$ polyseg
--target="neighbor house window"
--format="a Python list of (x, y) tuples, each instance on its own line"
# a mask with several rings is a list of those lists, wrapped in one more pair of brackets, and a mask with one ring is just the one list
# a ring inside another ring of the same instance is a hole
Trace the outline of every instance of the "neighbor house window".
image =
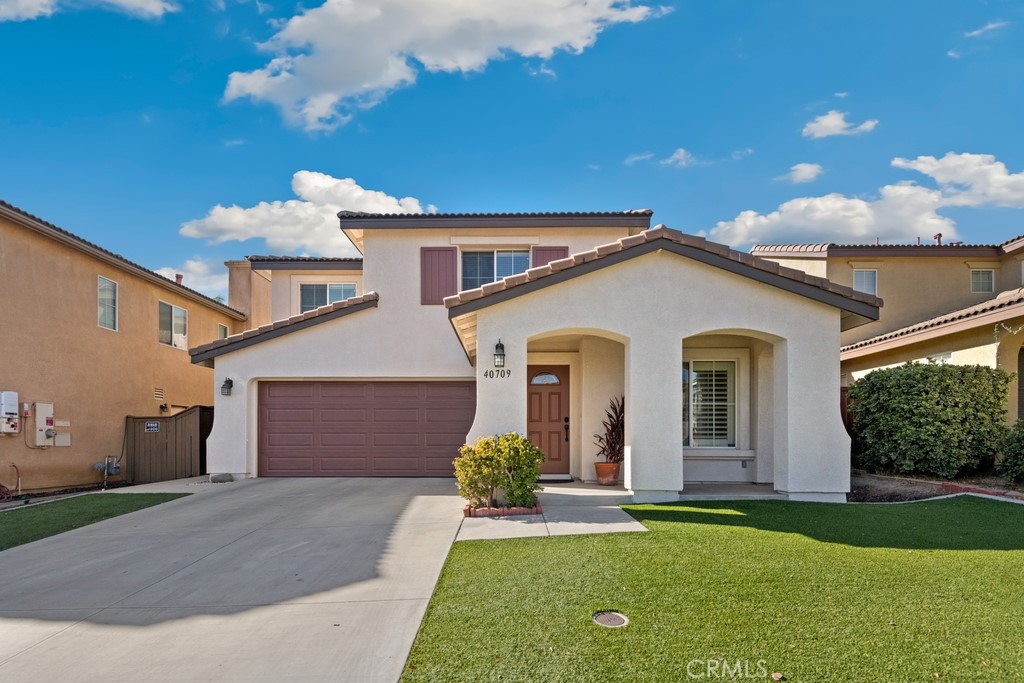
[(163, 302), (159, 302), (159, 343), (186, 350), (188, 346), (188, 315), (186, 310)]
[(118, 283), (98, 275), (97, 296), (97, 313), (99, 326), (106, 329), (116, 331), (118, 327)]
[(854, 270), (854, 282), (853, 287), (854, 291), (875, 295), (877, 294), (877, 270)]
[(228, 327), (222, 324), (218, 324), (218, 332), (217, 339), (223, 339), (227, 338), (229, 332)]
[(462, 253), (462, 290), (474, 289), (509, 276), (524, 272), (529, 268), (530, 260), (530, 250), (498, 250), (496, 251), (478, 251)]
[(986, 269), (971, 269), (971, 293), (994, 293), (994, 270)]
[(330, 284), (300, 284), (300, 312), (304, 313), (311, 310), (356, 296), (356, 285), (351, 283), (339, 284), (332, 283)]
[(699, 448), (720, 448), (736, 446), (736, 427), (737, 361), (703, 360), (683, 362), (683, 412), (684, 446)]

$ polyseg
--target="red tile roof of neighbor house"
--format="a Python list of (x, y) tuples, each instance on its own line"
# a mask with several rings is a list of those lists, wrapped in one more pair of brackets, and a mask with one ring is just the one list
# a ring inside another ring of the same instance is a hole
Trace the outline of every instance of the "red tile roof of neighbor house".
[[(1024, 315), (1024, 287), (1000, 293), (993, 299), (954, 311), (864, 340), (841, 348), (841, 353), (847, 353), (915, 335), (926, 331), (947, 328), (962, 322), (972, 322), (974, 327)], [(994, 319), (990, 316), (983, 320), (980, 319), (990, 313), (997, 314)], [(914, 341), (908, 339), (907, 343)]]
[(190, 349), (189, 353), (193, 363), (203, 362), (228, 352), (237, 350), (253, 344), (274, 338), (369, 308), (376, 308), (380, 296), (375, 292), (368, 292), (360, 296), (354, 297), (323, 306), (310, 311), (252, 329)]
[(755, 245), (749, 250), (752, 255), (763, 257), (802, 257), (806, 258), (834, 256), (961, 256), (969, 255), (997, 257), (1003, 255), (1003, 251), (1000, 245), (983, 244), (966, 244), (955, 242), (943, 244), (841, 244), (831, 243), (809, 244), (777, 244)]
[(342, 210), (337, 214), (339, 218), (348, 218), (387, 219), (393, 218), (432, 219), (457, 217), (480, 218), (502, 218), (519, 217), (536, 218), (559, 217), (618, 217), (626, 215), (639, 216), (653, 216), (653, 209), (633, 209), (624, 211), (564, 212), (464, 212), (406, 213), (374, 213)]
[(251, 255), (244, 257), (251, 262), (297, 262), (299, 263), (312, 262), (363, 263), (362, 257), (325, 257), (303, 256), (260, 255)]
[[(554, 276), (605, 260), (618, 262), (620, 254), (630, 256), (652, 251), (651, 245), (663, 247), (758, 280), (816, 298), (827, 298), (827, 302), (842, 308), (845, 300), (848, 310), (877, 319), (877, 308), (882, 305), (882, 300), (874, 295), (862, 293), (822, 278), (735, 250), (720, 244), (659, 225), (641, 233), (537, 267), (476, 289), (464, 291), (445, 299), (444, 303), (450, 310), (450, 318), (464, 312), (469, 305), (502, 292), (513, 294), (513, 290), (535, 282), (544, 287), (546, 279), (551, 278), (550, 284), (555, 284)], [(681, 249), (672, 249), (673, 245)]]
[(25, 227), (46, 235), (79, 250), (123, 268), (140, 276), (147, 280), (208, 306), (219, 310), (238, 320), (246, 320), (245, 315), (221, 302), (183, 285), (179, 284), (160, 274), (146, 268), (102, 247), (0, 199), (0, 217), (5, 217)]

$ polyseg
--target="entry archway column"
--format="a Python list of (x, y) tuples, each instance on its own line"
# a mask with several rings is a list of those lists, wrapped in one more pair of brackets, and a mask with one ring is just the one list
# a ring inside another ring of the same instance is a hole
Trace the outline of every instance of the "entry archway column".
[(642, 335), (632, 336), (626, 344), (625, 363), (625, 487), (633, 493), (634, 502), (666, 502), (678, 500), (683, 486), (681, 358), (679, 337), (656, 329), (649, 329)]

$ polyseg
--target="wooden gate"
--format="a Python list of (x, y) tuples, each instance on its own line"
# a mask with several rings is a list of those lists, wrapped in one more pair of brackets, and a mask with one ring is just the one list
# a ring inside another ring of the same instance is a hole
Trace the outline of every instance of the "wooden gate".
[(127, 416), (126, 423), (127, 480), (137, 484), (156, 482), (198, 476), (207, 474), (206, 459), (206, 441), (213, 424), (213, 407), (195, 406), (173, 416), (149, 417)]

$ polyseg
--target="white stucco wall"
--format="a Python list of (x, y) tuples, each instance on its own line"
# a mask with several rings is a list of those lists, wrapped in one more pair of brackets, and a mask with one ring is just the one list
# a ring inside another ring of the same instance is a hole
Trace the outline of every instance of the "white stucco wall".
[(670, 253), (658, 251), (477, 311), (477, 338), (481, 349), (489, 349), (500, 337), (506, 346), (506, 366), (516, 372), (506, 380), (485, 378), (486, 363), (478, 367), (478, 410), (470, 437), (505, 431), (525, 431), (526, 420), (525, 371), (528, 340), (555, 330), (608, 337), (624, 342), (624, 374), (627, 409), (625, 483), (637, 500), (674, 500), (684, 485), (681, 412), (680, 355), (683, 339), (707, 332), (752, 336), (773, 342), (770, 429), (759, 428), (760, 438), (772, 438), (774, 487), (796, 498), (839, 500), (849, 488), (849, 441), (839, 415), (839, 311), (833, 307)]

